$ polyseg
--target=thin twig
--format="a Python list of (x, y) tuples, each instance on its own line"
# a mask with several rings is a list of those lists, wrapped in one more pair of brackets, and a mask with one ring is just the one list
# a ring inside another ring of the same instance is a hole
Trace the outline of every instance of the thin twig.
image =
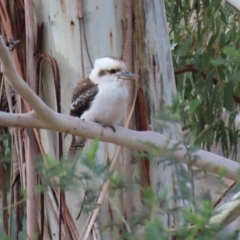
[(235, 181), (233, 181), (224, 191), (214, 202), (213, 207), (214, 208), (221, 202), (224, 196), (226, 196), (227, 193), (235, 186), (237, 182)]

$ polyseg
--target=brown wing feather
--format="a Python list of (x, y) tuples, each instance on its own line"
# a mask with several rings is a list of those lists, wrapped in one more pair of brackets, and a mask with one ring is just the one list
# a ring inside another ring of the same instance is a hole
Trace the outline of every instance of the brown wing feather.
[[(86, 79), (78, 83), (73, 92), (72, 99), (72, 108), (70, 112), (71, 117), (72, 116), (79, 117), (83, 114), (83, 112), (89, 109), (92, 102), (98, 92), (98, 85), (94, 84), (89, 78), (86, 78)], [(86, 139), (80, 137), (74, 136), (72, 136), (72, 141), (68, 152), (67, 159), (70, 159), (75, 157), (84, 147), (86, 140)]]
[(91, 103), (95, 97), (98, 92), (98, 85), (94, 84), (89, 78), (86, 78), (86, 79), (78, 83), (73, 92), (72, 101), (72, 108), (70, 112), (71, 117), (72, 116), (79, 117), (83, 114), (83, 112), (89, 109)]

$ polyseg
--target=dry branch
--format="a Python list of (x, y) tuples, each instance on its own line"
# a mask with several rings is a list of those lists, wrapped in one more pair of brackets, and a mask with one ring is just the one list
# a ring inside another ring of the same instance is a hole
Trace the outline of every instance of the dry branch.
[[(0, 112), (0, 125), (7, 127), (27, 127), (51, 130), (61, 132), (68, 133), (90, 139), (98, 139), (104, 142), (109, 142), (137, 150), (142, 151), (151, 151), (154, 149), (148, 143), (155, 145), (159, 149), (169, 149), (175, 157), (177, 161), (184, 163), (189, 163), (189, 159), (187, 157), (187, 147), (184, 145), (168, 139), (159, 133), (150, 131), (141, 132), (125, 129), (117, 126), (115, 134), (109, 129), (104, 129), (98, 124), (91, 122), (85, 122), (73, 117), (55, 112), (46, 105), (29, 87), (18, 74), (14, 65), (11, 53), (6, 46), (2, 38), (0, 38), (0, 59), (2, 63), (3, 73), (7, 78), (10, 84), (34, 110), (33, 112), (24, 114), (16, 114)], [(238, 180), (238, 169), (240, 166), (238, 163), (203, 150), (199, 150), (194, 153), (198, 160), (191, 163), (198, 168), (203, 168), (208, 171), (218, 174), (220, 169), (223, 168), (227, 171), (224, 176), (233, 180)], [(179, 147), (173, 151), (171, 150), (177, 146)]]

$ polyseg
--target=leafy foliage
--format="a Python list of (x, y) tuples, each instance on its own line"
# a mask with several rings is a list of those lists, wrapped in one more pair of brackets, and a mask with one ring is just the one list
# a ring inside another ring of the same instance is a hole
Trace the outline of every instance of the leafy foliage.
[[(238, 78), (239, 74), (239, 51), (237, 50), (239, 46), (239, 13), (229, 4), (220, 0), (212, 1), (200, 1), (196, 0), (186, 1), (182, 0), (178, 1), (169, 0), (165, 0), (172, 52), (179, 98), (179, 106), (184, 103), (191, 104), (197, 103), (195, 108), (186, 108), (181, 119), (185, 130), (192, 132), (197, 136), (196, 140), (198, 144), (203, 144), (208, 150), (214, 141), (220, 142), (224, 152), (228, 156), (234, 152), (236, 158), (236, 149), (239, 133), (235, 125), (235, 121), (238, 110), (240, 91), (240, 86)], [(195, 112), (188, 112), (193, 110)]]
[[(105, 196), (110, 203), (111, 209), (119, 218), (116, 218), (104, 226), (101, 226), (100, 231), (109, 228), (117, 228), (121, 233), (118, 239), (139, 239), (141, 236), (148, 240), (155, 239), (169, 239), (169, 237), (175, 237), (180, 240), (185, 239), (237, 239), (239, 235), (237, 231), (229, 235), (226, 233), (222, 233), (222, 226), (210, 224), (211, 217), (215, 214), (211, 198), (209, 193), (203, 191), (201, 199), (192, 198), (192, 193), (189, 187), (192, 183), (192, 178), (184, 168), (180, 168), (178, 181), (174, 183), (176, 188), (180, 189), (179, 195), (175, 196), (175, 200), (170, 198), (168, 194), (168, 188), (158, 196), (151, 187), (141, 188), (138, 182), (133, 180), (132, 182), (125, 180), (119, 175), (108, 171), (108, 168), (105, 163), (100, 163), (97, 159), (98, 142), (94, 141), (87, 152), (81, 155), (79, 160), (82, 167), (79, 173), (76, 168), (76, 161), (64, 163), (64, 160), (58, 162), (52, 159), (44, 159), (48, 162), (48, 167), (41, 166), (38, 171), (42, 176), (42, 184), (51, 185), (50, 179), (57, 177), (59, 185), (62, 189), (71, 189), (75, 186), (79, 188), (80, 185), (87, 193), (85, 200), (78, 205), (83, 205), (83, 212), (90, 213), (96, 208), (96, 199), (104, 181), (110, 180), (111, 191)], [(117, 205), (114, 204), (114, 199), (119, 197), (119, 193), (128, 189), (134, 190), (136, 189), (140, 190), (142, 194), (142, 206), (141, 210), (135, 211), (131, 219), (125, 219)], [(162, 220), (167, 216), (170, 218), (176, 215), (182, 216), (182, 221), (180, 229), (176, 230), (166, 228)], [(187, 206), (180, 208), (172, 208), (170, 202), (177, 200), (186, 200), (194, 207), (191, 209)], [(152, 162), (156, 156), (162, 155), (162, 151), (156, 151), (156, 147), (152, 145), (153, 150), (149, 155), (139, 153), (135, 155), (139, 158), (147, 156)], [(170, 155), (164, 154), (160, 161), (166, 164), (177, 164), (171, 153)], [(194, 160), (195, 148), (190, 148), (188, 156), (190, 160)], [(238, 191), (240, 186), (237, 186), (234, 191)], [(223, 179), (219, 177), (219, 183)], [(171, 151), (176, 151), (174, 147)], [(197, 171), (194, 175), (197, 176)]]

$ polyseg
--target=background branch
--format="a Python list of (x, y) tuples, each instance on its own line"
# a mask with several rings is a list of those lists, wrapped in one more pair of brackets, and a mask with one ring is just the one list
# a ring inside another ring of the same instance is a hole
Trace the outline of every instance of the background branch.
[[(188, 72), (192, 72), (193, 74), (197, 74), (199, 71), (200, 73), (200, 69), (198, 68), (193, 64), (188, 64), (181, 66), (174, 69), (174, 74), (177, 75)], [(234, 94), (233, 97), (234, 101), (239, 104), (240, 104), (240, 97), (238, 97), (238, 96)], [(215, 86), (219, 81), (220, 80), (215, 77), (212, 77), (212, 81)], [(201, 72), (201, 77), (205, 79), (207, 76), (207, 74), (203, 72)]]

